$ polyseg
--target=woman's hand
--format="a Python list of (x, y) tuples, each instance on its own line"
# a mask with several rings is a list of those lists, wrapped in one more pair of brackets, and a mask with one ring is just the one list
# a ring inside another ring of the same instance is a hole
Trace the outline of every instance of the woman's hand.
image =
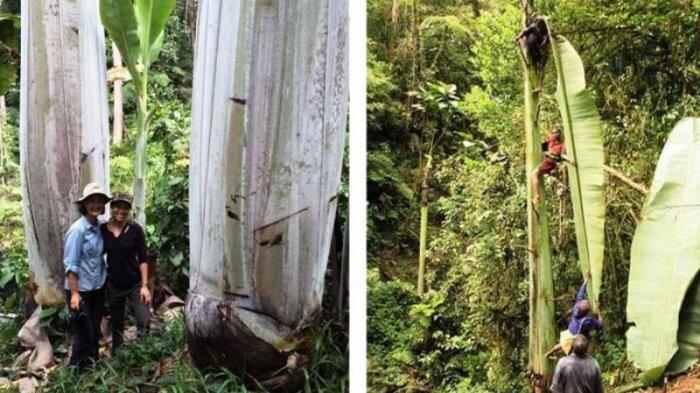
[(71, 292), (70, 304), (70, 308), (77, 311), (79, 309), (82, 299), (78, 291), (75, 292)]
[(146, 286), (145, 284), (141, 286), (140, 292), (141, 302), (146, 305), (149, 306), (151, 305), (151, 295), (147, 285)]

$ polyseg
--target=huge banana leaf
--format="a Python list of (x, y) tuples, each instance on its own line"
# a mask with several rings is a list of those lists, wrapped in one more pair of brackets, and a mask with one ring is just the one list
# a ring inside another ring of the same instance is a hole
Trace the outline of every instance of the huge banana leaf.
[(567, 165), (569, 177), (579, 258), (582, 273), (590, 272), (591, 279), (588, 285), (588, 292), (594, 310), (599, 296), (602, 279), (604, 248), (604, 219), (605, 215), (604, 192), (604, 158), (602, 134), (599, 115), (592, 97), (586, 88), (585, 75), (583, 64), (579, 56), (570, 43), (562, 36), (553, 37), (549, 28), (553, 55), (557, 72), (557, 91), (556, 96), (559, 106), (563, 125), (567, 155), (576, 161), (576, 165)]
[(627, 317), (632, 326), (627, 333), (627, 355), (638, 367), (656, 376), (660, 376), (664, 370), (671, 372), (681, 371), (697, 360), (700, 351), (700, 302), (698, 291), (697, 275), (700, 268), (700, 183), (700, 118), (686, 118), (677, 124), (672, 131), (660, 156), (650, 191), (645, 201), (641, 218), (632, 243), (627, 312)]

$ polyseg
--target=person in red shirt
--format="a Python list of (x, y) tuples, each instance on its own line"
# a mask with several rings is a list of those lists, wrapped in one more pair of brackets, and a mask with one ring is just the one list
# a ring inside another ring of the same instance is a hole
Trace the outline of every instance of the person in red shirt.
[(575, 160), (565, 155), (566, 149), (561, 133), (561, 129), (558, 125), (552, 129), (550, 137), (546, 141), (542, 143), (542, 149), (544, 153), (544, 157), (541, 163), (532, 174), (532, 178), (534, 189), (534, 195), (533, 203), (538, 204), (541, 200), (541, 196), (539, 190), (540, 176), (548, 174), (558, 167), (563, 160), (575, 165)]

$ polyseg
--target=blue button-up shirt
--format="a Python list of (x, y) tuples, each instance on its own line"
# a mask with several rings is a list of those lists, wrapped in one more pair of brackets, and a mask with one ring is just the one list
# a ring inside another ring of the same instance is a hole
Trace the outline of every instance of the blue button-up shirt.
[[(79, 219), (74, 222), (64, 236), (64, 254), (63, 261), (66, 274), (72, 272), (77, 275), (77, 286), (79, 292), (95, 290), (100, 288), (104, 285), (106, 277), (106, 263), (103, 256), (104, 255), (103, 238), (98, 226), (92, 226), (88, 220), (82, 215)], [(66, 276), (65, 283), (65, 289), (70, 290), (68, 278)]]

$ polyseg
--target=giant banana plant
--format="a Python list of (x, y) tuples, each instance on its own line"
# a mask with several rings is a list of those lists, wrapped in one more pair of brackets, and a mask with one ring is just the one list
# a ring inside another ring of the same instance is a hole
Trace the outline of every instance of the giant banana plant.
[(145, 228), (146, 221), (145, 210), (147, 141), (148, 127), (151, 113), (148, 108), (148, 98), (147, 91), (149, 67), (159, 54), (162, 45), (165, 25), (176, 4), (176, 0), (100, 0), (100, 15), (105, 28), (116, 45), (131, 76), (138, 95), (137, 108), (137, 133), (133, 190), (134, 194), (134, 215), (137, 222)]
[(190, 245), (190, 288), (185, 311), (190, 353), (197, 366), (222, 365), (245, 377), (251, 376), (271, 388), (293, 381), (293, 372), (303, 361), (304, 344), (309, 338), (305, 329), (319, 311), (339, 186), (348, 99), (347, 70), (347, 0), (307, 0), (251, 1), (210, 0), (199, 4), (196, 40), (190, 157), (189, 215)]
[(91, 0), (67, 0), (62, 2), (38, 0), (21, 2), (20, 146), (20, 173), (24, 220), (30, 269), (38, 286), (36, 301), (44, 306), (63, 302), (62, 235), (78, 214), (74, 203), (86, 183), (99, 182), (108, 190), (109, 131), (108, 131), (104, 32), (98, 17), (97, 3)]
[(677, 124), (672, 131), (660, 156), (649, 193), (646, 198), (639, 223), (632, 244), (628, 294), (627, 317), (632, 326), (627, 333), (627, 352), (630, 359), (646, 373), (646, 379), (650, 381), (659, 378), (664, 372), (677, 373), (686, 369), (700, 358), (700, 291), (699, 287), (700, 255), (700, 171), (700, 118), (686, 118)]
[(604, 246), (604, 222), (605, 214), (604, 191), (604, 159), (602, 131), (599, 115), (594, 101), (586, 87), (583, 63), (571, 44), (563, 36), (554, 36), (550, 26), (548, 27), (557, 74), (557, 90), (556, 95), (562, 119), (567, 155), (575, 160), (576, 165), (567, 165), (580, 266), (583, 274), (590, 273), (591, 279), (588, 284), (588, 294), (593, 312), (595, 311), (602, 281)]
[[(556, 341), (555, 323), (554, 322), (553, 285), (547, 209), (546, 208), (546, 195), (542, 181), (539, 186), (543, 201), (537, 204), (531, 203), (534, 193), (531, 175), (542, 159), (538, 118), (539, 94), (533, 93), (533, 84), (537, 83), (537, 72), (532, 61), (523, 61), (524, 75), (524, 117), (526, 148), (526, 174), (527, 196), (528, 236), (529, 281), (529, 311), (529, 369), (534, 374), (542, 376), (548, 387), (552, 375), (553, 362), (548, 359), (546, 354)], [(524, 0), (523, 5), (523, 27), (527, 27), (527, 17), (532, 11), (532, 0)]]

